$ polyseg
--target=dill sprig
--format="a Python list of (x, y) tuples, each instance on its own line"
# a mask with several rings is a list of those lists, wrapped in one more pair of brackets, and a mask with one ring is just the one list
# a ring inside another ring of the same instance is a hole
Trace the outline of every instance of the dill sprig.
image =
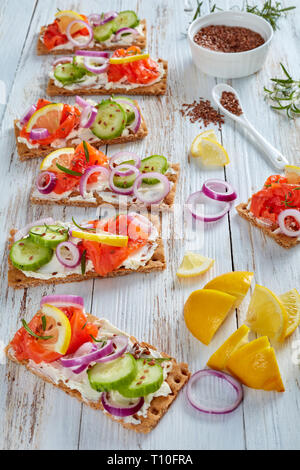
[(271, 78), (273, 85), (273, 89), (264, 88), (266, 95), (274, 104), (270, 108), (277, 110), (285, 110), (288, 118), (294, 118), (295, 116), (300, 114), (300, 109), (297, 104), (300, 104), (300, 80), (294, 80), (286, 69), (282, 63), (279, 63), (282, 69), (285, 76), (285, 78)]
[(293, 6), (282, 8), (281, 2), (277, 1), (273, 4), (273, 0), (267, 0), (261, 9), (256, 5), (252, 6), (246, 3), (246, 11), (257, 15), (262, 17), (271, 24), (274, 31), (278, 28), (277, 22), (281, 16), (286, 15), (290, 11), (296, 8), (296, 6)]

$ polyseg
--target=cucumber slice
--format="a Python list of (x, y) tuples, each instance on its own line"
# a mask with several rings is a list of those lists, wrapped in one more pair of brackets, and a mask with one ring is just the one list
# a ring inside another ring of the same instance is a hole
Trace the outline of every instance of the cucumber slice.
[(59, 225), (53, 225), (47, 226), (44, 225), (40, 226), (35, 226), (30, 229), (29, 235), (33, 242), (39, 245), (51, 248), (53, 249), (57, 247), (58, 244), (68, 239), (68, 231), (63, 227)]
[(126, 354), (117, 359), (107, 363), (98, 363), (88, 370), (88, 376), (91, 387), (100, 392), (105, 391), (116, 390), (120, 387), (131, 383), (136, 375), (137, 369), (136, 359), (130, 354)]
[[(127, 188), (132, 187), (136, 179), (136, 175), (133, 173), (132, 175), (126, 176), (121, 176), (115, 175), (113, 179), (114, 184), (118, 187), (121, 188)], [(136, 161), (132, 160), (130, 161), (129, 161), (122, 163), (122, 165), (126, 163), (133, 165), (136, 163), (134, 162)], [(127, 167), (124, 167), (124, 171), (126, 168)]]
[[(126, 101), (119, 97), (118, 102), (122, 107), (124, 110), (126, 114), (126, 126), (130, 125), (134, 120), (135, 116), (135, 115), (131, 108)], [(135, 105), (134, 102), (133, 104)], [(132, 101), (131, 99), (130, 101)]]
[(86, 69), (84, 63), (84, 59), (86, 59), (82, 56), (74, 56), (73, 61), (73, 65), (74, 65), (78, 68), (79, 68), (83, 71), (88, 75), (90, 76), (94, 75), (94, 74)]
[[(169, 166), (166, 157), (159, 155), (154, 155), (146, 158), (141, 161), (140, 172), (144, 173), (151, 172), (156, 172), (164, 174), (167, 170)], [(142, 181), (147, 184), (156, 184), (160, 182), (156, 179), (150, 178), (146, 178)]]
[(137, 360), (137, 372), (136, 376), (132, 382), (128, 385), (123, 385), (118, 389), (119, 393), (124, 396), (129, 398), (133, 398), (142, 397), (155, 392), (160, 388), (163, 381), (163, 369), (159, 364), (149, 365), (149, 362), (142, 358)]
[(131, 28), (135, 28), (139, 24), (139, 20), (135, 12), (134, 11), (126, 10), (128, 11), (123, 11), (119, 13), (117, 17), (113, 20), (115, 27), (115, 31), (125, 27)]
[(53, 255), (53, 250), (49, 248), (44, 246), (38, 245), (29, 237), (15, 242), (11, 248), (9, 256), (14, 267), (23, 271), (35, 271), (50, 261)]
[(126, 123), (126, 114), (121, 105), (111, 100), (103, 100), (97, 107), (98, 109), (98, 113), (94, 122), (90, 129), (99, 139), (108, 140), (117, 137), (121, 135), (125, 127)]
[(54, 74), (55, 78), (63, 84), (70, 84), (75, 83), (81, 80), (86, 74), (87, 70), (81, 67), (78, 67), (72, 63), (67, 63), (65, 64), (60, 64), (55, 67)]
[(116, 28), (113, 20), (109, 22), (102, 25), (97, 26), (93, 29), (95, 41), (100, 42), (102, 42), (108, 40), (116, 30)]

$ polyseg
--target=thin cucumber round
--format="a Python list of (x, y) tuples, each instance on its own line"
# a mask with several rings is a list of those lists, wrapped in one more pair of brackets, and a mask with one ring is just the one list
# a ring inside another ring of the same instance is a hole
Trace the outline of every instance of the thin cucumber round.
[[(134, 173), (131, 175), (127, 176), (123, 176), (115, 175), (113, 179), (114, 185), (120, 188), (130, 188), (134, 183), (136, 178), (136, 174)], [(135, 161), (134, 160), (130, 160), (123, 163), (122, 162), (122, 166), (126, 164), (135, 165)], [(126, 167), (123, 167), (124, 171), (126, 171)]]
[[(126, 126), (130, 125), (134, 120), (135, 119), (135, 115), (132, 109), (128, 103), (126, 103), (126, 100), (121, 98), (119, 100), (118, 98), (118, 103), (121, 105), (124, 110), (126, 114)], [(133, 104), (135, 105), (134, 102)]]
[(53, 250), (50, 248), (44, 246), (38, 245), (29, 237), (15, 242), (11, 248), (9, 256), (14, 267), (23, 271), (36, 271), (42, 266), (48, 263), (51, 259), (53, 255)]
[(126, 354), (117, 359), (107, 363), (98, 363), (88, 370), (88, 376), (91, 387), (100, 392), (105, 391), (116, 390), (120, 387), (131, 383), (136, 375), (137, 369), (136, 359), (130, 354)]
[(104, 100), (97, 106), (98, 112), (95, 120), (93, 124), (90, 129), (99, 139), (109, 140), (121, 135), (125, 127), (126, 123), (126, 114), (122, 106), (115, 102), (111, 100)]
[(108, 40), (116, 30), (116, 25), (115, 27), (114, 21), (110, 21), (110, 22), (97, 26), (93, 29), (95, 41), (100, 42), (102, 42)]
[(122, 28), (126, 27), (130, 28), (134, 28), (139, 25), (139, 20), (135, 12), (130, 10), (126, 10), (128, 11), (123, 11), (119, 13), (117, 17), (113, 20), (115, 27), (116, 31)]
[[(163, 174), (167, 171), (169, 165), (167, 160), (166, 157), (159, 155), (154, 155), (146, 158), (141, 161), (141, 165), (139, 169), (141, 173), (153, 172), (157, 172)], [(157, 184), (159, 181), (156, 179), (150, 178), (146, 178), (142, 181), (147, 184)]]
[(35, 226), (31, 228), (29, 233), (31, 238), (33, 242), (39, 245), (51, 248), (53, 249), (57, 247), (58, 244), (68, 239), (68, 231), (63, 227), (59, 225), (50, 225), (46, 227), (44, 224), (40, 226)]
[(142, 397), (155, 392), (160, 388), (163, 381), (163, 371), (162, 367), (158, 364), (152, 362), (142, 358), (141, 358), (136, 361), (137, 363), (137, 372), (136, 376), (132, 382), (128, 385), (122, 385), (118, 390), (120, 394), (124, 396), (129, 398), (133, 398)]
[(73, 59), (73, 65), (80, 69), (86, 74), (90, 76), (94, 75), (93, 73), (87, 70), (84, 63), (85, 57), (81, 56), (74, 56)]
[(85, 76), (87, 71), (82, 67), (78, 67), (75, 65), (71, 63), (67, 63), (65, 64), (60, 64), (55, 67), (54, 74), (55, 78), (63, 84), (70, 84), (75, 83), (79, 81)]

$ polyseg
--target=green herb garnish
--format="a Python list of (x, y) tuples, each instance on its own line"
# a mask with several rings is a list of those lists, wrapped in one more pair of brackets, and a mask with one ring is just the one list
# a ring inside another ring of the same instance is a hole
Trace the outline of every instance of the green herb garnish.
[(82, 330), (85, 328), (88, 322), (85, 322), (85, 323), (81, 329)]
[(46, 317), (44, 314), (41, 319), (42, 319), (42, 326), (44, 332), (46, 329)]
[(84, 275), (86, 271), (86, 250), (84, 250), (82, 254), (81, 261), (81, 271), (82, 275)]
[(86, 142), (84, 141), (83, 140), (83, 145), (85, 156), (87, 162), (89, 162), (89, 153)]
[(64, 172), (65, 173), (75, 176), (80, 176), (81, 178), (82, 174), (82, 173), (75, 171), (69, 169), (57, 163), (56, 164), (57, 168)]
[(281, 7), (281, 2), (277, 1), (273, 4), (273, 0), (267, 0), (263, 5), (261, 9), (256, 5), (254, 6), (249, 5), (247, 1), (246, 6), (246, 11), (257, 15), (262, 17), (271, 24), (274, 31), (278, 28), (277, 22), (282, 15), (286, 15), (288, 11), (295, 9), (297, 6), (292, 6), (284, 8)]
[(147, 357), (146, 360), (147, 361), (149, 362), (150, 360), (150, 362), (154, 360), (155, 361), (158, 363), (160, 363), (165, 361), (169, 361), (172, 359), (170, 358), (157, 358), (150, 356), (151, 357)]
[(76, 227), (83, 231), (93, 231), (93, 232), (97, 230), (93, 228), (88, 228), (80, 226), (74, 219), (72, 216), (72, 221)]
[(201, 16), (201, 7), (203, 3), (203, 1), (200, 2), (197, 0), (197, 8), (195, 12), (194, 16), (192, 20), (193, 21), (197, 18)]
[(32, 336), (38, 339), (44, 340), (48, 340), (52, 338), (54, 336), (42, 336), (38, 335), (32, 331), (25, 320), (25, 319), (20, 320), (22, 321), (23, 326), (28, 333)]
[(294, 118), (295, 116), (300, 114), (300, 109), (297, 105), (299, 101), (300, 97), (300, 80), (294, 80), (281, 62), (280, 65), (284, 73), (286, 78), (281, 79), (277, 78), (270, 78), (273, 83), (273, 89), (269, 89), (264, 86), (264, 90), (270, 100), (276, 104), (270, 107), (276, 110), (285, 110), (288, 118)]
[(106, 341), (102, 339), (99, 339), (95, 338), (91, 333), (90, 336), (94, 342), (101, 343), (103, 343), (102, 347), (103, 346), (105, 346), (106, 342)]

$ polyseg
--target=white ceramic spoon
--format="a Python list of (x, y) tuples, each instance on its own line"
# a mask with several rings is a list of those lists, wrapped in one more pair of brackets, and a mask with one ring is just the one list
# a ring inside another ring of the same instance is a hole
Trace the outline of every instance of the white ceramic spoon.
[[(250, 134), (252, 134), (256, 141), (260, 146), (268, 158), (277, 169), (282, 169), (289, 163), (287, 159), (275, 148), (258, 132), (248, 120), (243, 109), (241, 101), (239, 96), (235, 89), (230, 86), (226, 84), (218, 84), (213, 88), (212, 93), (213, 98), (216, 104), (221, 110), (221, 112), (228, 116), (234, 120), (247, 129)], [(235, 115), (223, 107), (220, 102), (221, 96), (223, 91), (230, 92), (234, 93), (238, 100), (241, 108), (244, 113), (239, 116)]]

